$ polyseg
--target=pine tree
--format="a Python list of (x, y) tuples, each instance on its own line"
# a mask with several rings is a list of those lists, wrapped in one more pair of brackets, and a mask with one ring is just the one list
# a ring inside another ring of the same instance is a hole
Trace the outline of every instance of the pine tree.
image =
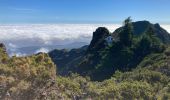
[(131, 45), (133, 36), (133, 30), (132, 21), (130, 17), (128, 17), (124, 22), (124, 27), (122, 31), (122, 33), (121, 31), (119, 35), (120, 41), (120, 42), (127, 46)]

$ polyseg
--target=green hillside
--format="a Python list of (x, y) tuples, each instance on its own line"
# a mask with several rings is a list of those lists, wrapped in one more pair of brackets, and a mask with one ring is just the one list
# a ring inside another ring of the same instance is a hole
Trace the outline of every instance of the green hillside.
[[(170, 68), (169, 64), (170, 56), (170, 50), (168, 47), (163, 53), (156, 53), (146, 56), (136, 69), (128, 72), (123, 72), (117, 71), (113, 74), (111, 78), (103, 81), (99, 82), (90, 81), (90, 77), (83, 77), (76, 74), (72, 74), (68, 77), (55, 76), (55, 68), (53, 64), (49, 58), (47, 54), (41, 54), (35, 55), (28, 57), (22, 57), (20, 58), (16, 57), (8, 58), (3, 49), (1, 48), (1, 60), (0, 73), (1, 71), (0, 78), (0, 95), (1, 99), (9, 98), (13, 100), (44, 100), (73, 99), (73, 100), (78, 99), (100, 99), (104, 100), (108, 99), (131, 100), (137, 99), (146, 100), (156, 100), (154, 99), (162, 100), (166, 100), (170, 99), (170, 75)], [(9, 92), (10, 96), (7, 95)]]
[[(98, 28), (93, 34), (93, 38), (89, 46), (85, 46), (78, 49), (74, 49), (70, 51), (64, 50), (55, 50), (49, 53), (49, 55), (45, 53), (40, 53), (35, 55), (24, 57), (9, 57), (3, 44), (0, 44), (0, 100), (92, 100), (160, 100), (170, 100), (170, 49), (169, 44), (162, 41), (162, 38), (158, 37), (155, 32), (155, 27), (151, 26), (148, 27), (145, 32), (139, 35), (134, 35), (134, 27), (132, 23), (130, 17), (125, 21), (120, 32), (119, 30), (118, 36), (111, 34), (106, 28), (102, 27)], [(106, 38), (111, 36), (114, 40), (110, 43)], [(56, 59), (59, 66), (61, 67), (57, 67), (54, 63)], [(59, 65), (63, 65), (63, 69), (61, 66)], [(118, 37), (115, 39), (113, 38)]]
[[(68, 75), (71, 73), (77, 73), (83, 76), (90, 76), (91, 79), (95, 81), (95, 80), (100, 81), (107, 79), (109, 79), (115, 72), (115, 71), (119, 70), (124, 72), (129, 71), (137, 67), (139, 64), (147, 55), (155, 53), (162, 53), (166, 47), (166, 45), (169, 45), (170, 36), (168, 32), (167, 32), (157, 24), (152, 24), (147, 21), (132, 22), (130, 18), (129, 18), (124, 21), (124, 22), (123, 26), (119, 28), (112, 33), (106, 28), (105, 27), (101, 27), (97, 28), (93, 35), (90, 45), (86, 48), (83, 47), (81, 48), (65, 52), (64, 50), (55, 50), (50, 52), (49, 54), (53, 61), (58, 67), (58, 71), (59, 75)], [(112, 38), (112, 41), (108, 44), (106, 40), (108, 38)], [(75, 53), (71, 52), (74, 51)]]

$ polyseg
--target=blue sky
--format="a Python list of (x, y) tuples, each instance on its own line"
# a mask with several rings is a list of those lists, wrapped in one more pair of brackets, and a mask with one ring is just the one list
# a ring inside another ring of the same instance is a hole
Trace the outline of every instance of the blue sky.
[(170, 0), (0, 0), (0, 24), (13, 24), (24, 23), (121, 23), (122, 21), (123, 20), (129, 16), (131, 16), (134, 21), (141, 20), (148, 20), (155, 23), (155, 22), (164, 23), (170, 23)]

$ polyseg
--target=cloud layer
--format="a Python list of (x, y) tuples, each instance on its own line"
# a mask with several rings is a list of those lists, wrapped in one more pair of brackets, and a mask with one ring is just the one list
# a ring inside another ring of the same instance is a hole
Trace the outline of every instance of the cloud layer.
[[(27, 25), (22, 24), (18, 25), (0, 25), (0, 42), (6, 43), (5, 44), (10, 51), (16, 51), (16, 48), (26, 47), (33, 46), (43, 46), (41, 47), (48, 45), (60, 45), (69, 44), (75, 42), (84, 42), (89, 43), (91, 39), (92, 35), (92, 34), (96, 29), (98, 27), (107, 27), (111, 32), (113, 31), (121, 25), (111, 24), (29, 24)], [(40, 47), (40, 51), (42, 50)], [(44, 48), (43, 52), (45, 50)]]
[[(122, 25), (116, 24), (27, 24), (29, 25), (24, 24), (21, 24), (17, 25), (0, 25), (0, 42), (6, 43), (5, 44), (10, 51), (15, 51), (16, 48), (26, 47), (33, 46), (38, 46), (42, 47), (48, 45), (60, 45), (69, 44), (75, 42), (84, 42), (89, 43), (92, 37), (92, 33), (96, 30), (97, 27), (105, 27), (109, 29), (112, 32), (117, 28), (121, 26)], [(170, 32), (170, 25), (160, 25), (168, 31)], [(43, 51), (47, 52), (47, 49), (45, 48), (40, 48), (34, 52)]]
[(161, 27), (168, 31), (170, 34), (170, 25), (166, 24), (167, 25), (161, 25)]
[(93, 31), (95, 31), (96, 28), (100, 26), (104, 26), (108, 28), (111, 32), (112, 31), (121, 25), (115, 25), (109, 24), (105, 25), (95, 24), (90, 25), (88, 24), (36, 24), (30, 25), (0, 25), (0, 34), (1, 34), (0, 38), (0, 42), (7, 42), (7, 43), (11, 42), (13, 44), (23, 46), (31, 45), (48, 44), (52, 44), (54, 41), (56, 45), (57, 44), (63, 44), (72, 41), (78, 41), (89, 42), (89, 41), (91, 38)]

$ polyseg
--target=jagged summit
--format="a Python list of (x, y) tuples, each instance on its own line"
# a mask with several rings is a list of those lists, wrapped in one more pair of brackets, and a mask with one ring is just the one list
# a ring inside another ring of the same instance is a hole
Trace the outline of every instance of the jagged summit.
[(108, 29), (104, 27), (99, 27), (99, 29), (98, 27), (94, 33), (93, 31), (93, 36), (90, 44), (88, 48), (89, 53), (90, 52), (93, 51), (98, 50), (105, 47), (105, 46), (104, 42), (106, 37), (109, 36), (110, 33)]

